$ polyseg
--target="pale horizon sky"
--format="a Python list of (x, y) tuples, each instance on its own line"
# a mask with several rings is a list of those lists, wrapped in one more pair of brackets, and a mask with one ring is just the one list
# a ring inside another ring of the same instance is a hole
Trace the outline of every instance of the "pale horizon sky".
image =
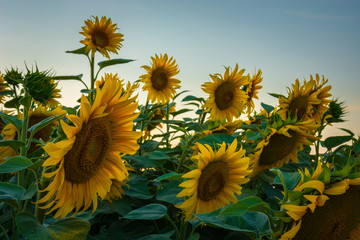
[[(360, 136), (360, 83), (359, 79), (360, 57), (360, 1), (342, 0), (326, 0), (304, 1), (282, 0), (267, 1), (221, 0), (212, 1), (198, 0), (169, 1), (161, 0), (75, 1), (15, 0), (11, 1), (0, 0), (0, 72), (13, 66), (25, 70), (25, 62), (29, 67), (37, 64), (40, 70), (53, 69), (57, 75), (73, 75), (84, 74), (83, 81), (89, 82), (89, 68), (87, 59), (83, 56), (68, 54), (64, 51), (80, 48), (83, 35), (79, 34), (85, 20), (95, 16), (106, 16), (111, 18), (124, 36), (123, 46), (117, 55), (111, 54), (111, 58), (126, 58), (136, 60), (130, 63), (107, 68), (105, 72), (117, 73), (127, 81), (133, 82), (145, 73), (141, 66), (150, 64), (150, 57), (155, 54), (166, 53), (176, 59), (180, 72), (178, 79), (182, 81), (180, 90), (190, 90), (189, 94), (204, 97), (208, 97), (201, 89), (201, 84), (211, 80), (209, 74), (224, 73), (224, 66), (235, 67), (236, 63), (248, 73), (253, 74), (255, 70), (261, 68), (263, 72), (263, 82), (256, 105), (259, 111), (260, 102), (276, 106), (279, 102), (267, 93), (287, 94), (287, 89), (297, 78), (301, 81), (317, 73), (328, 78), (333, 97), (345, 102), (348, 113), (345, 118), (349, 121), (334, 126), (327, 130), (328, 134), (347, 134), (335, 128), (347, 128)], [(60, 101), (63, 105), (72, 107), (79, 96), (82, 83), (74, 81), (64, 81), (59, 84), (63, 97)], [(139, 100), (142, 105), (145, 101), (146, 94), (140, 93)], [(99, 53), (96, 61), (105, 60)]]

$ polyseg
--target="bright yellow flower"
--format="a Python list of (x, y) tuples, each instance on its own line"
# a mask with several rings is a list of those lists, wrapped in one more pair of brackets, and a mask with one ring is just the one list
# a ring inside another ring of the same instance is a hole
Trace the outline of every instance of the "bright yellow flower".
[(242, 185), (250, 180), (246, 177), (252, 172), (248, 169), (249, 165), (249, 158), (244, 156), (246, 151), (241, 148), (240, 150), (236, 151), (237, 145), (237, 140), (234, 140), (232, 144), (226, 149), (226, 145), (224, 142), (218, 151), (214, 152), (212, 148), (208, 145), (198, 145), (200, 150), (199, 154), (193, 157), (197, 164), (197, 168), (183, 175), (183, 177), (189, 179), (178, 186), (185, 188), (176, 197), (188, 197), (185, 201), (177, 207), (185, 211), (186, 218), (184, 219), (187, 221), (193, 218), (193, 214), (199, 214), (212, 212), (233, 202), (237, 201), (235, 194), (241, 194)]
[[(0, 93), (10, 90), (7, 85), (3, 76), (0, 71)], [(4, 102), (5, 96), (0, 94), (0, 104), (3, 104)]]
[(244, 74), (245, 69), (238, 70), (238, 66), (237, 63), (234, 70), (230, 72), (230, 67), (225, 67), (226, 70), (223, 76), (219, 74), (210, 75), (213, 81), (214, 82), (207, 82), (202, 85), (202, 90), (209, 94), (209, 98), (202, 107), (210, 111), (210, 118), (213, 120), (222, 122), (226, 120), (230, 123), (234, 117), (238, 118), (245, 109), (248, 96), (246, 92), (240, 89), (243, 86), (249, 84), (249, 76)]
[(43, 190), (48, 193), (36, 203), (38, 204), (50, 201), (44, 208), (52, 207), (49, 212), (56, 210), (55, 218), (65, 218), (75, 207), (75, 213), (87, 210), (92, 203), (94, 212), (97, 207), (97, 196), (104, 200), (111, 190), (111, 186), (114, 180), (122, 182), (128, 178), (128, 173), (125, 161), (121, 159), (119, 153), (130, 154), (135, 154), (139, 146), (136, 141), (141, 135), (141, 133), (132, 131), (133, 127), (133, 120), (139, 115), (135, 112), (138, 104), (134, 102), (135, 98), (128, 99), (125, 95), (121, 96), (122, 92), (122, 86), (120, 81), (115, 80), (111, 81), (106, 81), (102, 89), (97, 89), (96, 97), (92, 106), (84, 95), (81, 97), (80, 116), (72, 115), (66, 116), (76, 126), (70, 126), (61, 120), (61, 126), (68, 139), (53, 143), (49, 141), (43, 149), (49, 154), (49, 158), (42, 165), (56, 169), (52, 172), (47, 172), (43, 173), (44, 177), (53, 179), (49, 186)]
[(86, 37), (84, 38), (86, 39), (79, 41), (86, 46), (86, 52), (92, 51), (91, 56), (94, 57), (96, 51), (98, 51), (106, 58), (110, 59), (109, 52), (118, 53), (117, 51), (122, 47), (123, 35), (122, 33), (116, 33), (117, 29), (118, 31), (117, 24), (113, 24), (111, 18), (104, 17), (106, 16), (101, 17), (101, 21), (96, 15), (92, 20), (88, 19), (85, 22), (85, 26), (82, 27), (83, 32), (79, 32)]
[(143, 86), (143, 90), (148, 92), (148, 100), (151, 100), (151, 102), (164, 103), (168, 102), (175, 96), (177, 88), (180, 88), (180, 81), (173, 77), (179, 73), (178, 66), (172, 56), (169, 60), (167, 53), (159, 56), (155, 53), (155, 57), (151, 57), (152, 61), (152, 66), (146, 66), (148, 65), (141, 66), (148, 72), (140, 77), (142, 81), (145, 85)]
[(246, 90), (248, 97), (246, 104), (247, 106), (247, 112), (249, 113), (253, 111), (255, 107), (255, 105), (253, 101), (253, 99), (258, 99), (257, 93), (262, 87), (263, 86), (259, 85), (262, 81), (263, 79), (261, 75), (262, 75), (262, 71), (259, 69), (252, 77), (250, 80), (250, 82), (247, 87)]

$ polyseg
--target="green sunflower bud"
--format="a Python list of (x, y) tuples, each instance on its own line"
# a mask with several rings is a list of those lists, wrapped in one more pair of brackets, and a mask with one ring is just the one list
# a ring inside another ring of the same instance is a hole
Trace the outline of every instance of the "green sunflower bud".
[(337, 98), (336, 100), (332, 100), (329, 104), (329, 107), (326, 114), (330, 116), (327, 119), (326, 117), (326, 121), (330, 123), (335, 122), (342, 122), (344, 121), (343, 117), (344, 117), (346, 113), (344, 105), (344, 102), (339, 102)]
[(29, 70), (28, 71), (24, 78), (24, 86), (27, 92), (32, 96), (34, 100), (39, 102), (45, 105), (49, 99), (53, 98), (53, 94), (57, 92), (56, 85), (57, 87), (57, 85), (52, 78), (50, 71), (46, 71), (40, 72), (37, 67), (36, 69), (37, 70), (33, 72)]
[(20, 73), (18, 69), (11, 68), (11, 70), (6, 70), (5, 73), (4, 77), (3, 77), (6, 82), (10, 85), (16, 86), (23, 81), (23, 77), (21, 71)]

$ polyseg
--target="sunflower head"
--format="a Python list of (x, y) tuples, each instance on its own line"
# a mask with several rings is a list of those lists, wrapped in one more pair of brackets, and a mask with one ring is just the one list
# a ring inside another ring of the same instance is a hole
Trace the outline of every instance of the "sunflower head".
[(210, 75), (213, 81), (214, 82), (207, 82), (202, 85), (202, 89), (209, 94), (209, 98), (202, 107), (207, 108), (210, 113), (210, 118), (213, 120), (222, 122), (226, 120), (231, 122), (235, 116), (237, 119), (244, 110), (246, 106), (246, 101), (248, 97), (247, 93), (240, 88), (243, 86), (249, 84), (249, 78), (247, 75), (243, 75), (245, 69), (239, 70), (237, 64), (233, 71), (230, 71), (230, 67), (227, 67), (223, 76), (219, 74)]
[(246, 87), (246, 91), (248, 98), (246, 102), (247, 107), (247, 111), (248, 113), (252, 112), (255, 106), (253, 99), (258, 99), (257, 92), (263, 87), (260, 85), (259, 84), (263, 81), (262, 72), (260, 68), (252, 77), (250, 80), (249, 84)]
[(4, 103), (4, 101), (5, 95), (1, 94), (1, 93), (5, 93), (4, 92), (9, 90), (8, 85), (5, 81), (5, 80), (2, 74), (1, 75), (1, 71), (0, 73), (0, 104)]
[(241, 149), (237, 151), (237, 139), (227, 148), (225, 143), (222, 144), (218, 151), (215, 152), (209, 145), (198, 144), (199, 149), (199, 153), (193, 157), (198, 167), (182, 176), (188, 180), (180, 184), (179, 186), (185, 188), (176, 197), (188, 197), (185, 201), (177, 207), (185, 211), (186, 221), (190, 220), (193, 216), (194, 213), (199, 214), (211, 212), (227, 205), (231, 202), (236, 202), (237, 198), (235, 194), (241, 194), (242, 185), (250, 180), (246, 177), (252, 172), (248, 169), (249, 165), (249, 158), (245, 156), (245, 150)]
[(33, 98), (36, 101), (43, 105), (50, 105), (52, 108), (59, 104), (54, 98), (59, 98), (62, 96), (59, 94), (60, 90), (56, 88), (58, 84), (52, 79), (51, 72), (47, 71), (40, 72), (37, 67), (36, 71), (32, 71), (28, 70), (28, 71), (24, 78), (24, 86), (27, 91)]
[(180, 88), (180, 81), (173, 77), (179, 73), (178, 66), (172, 56), (170, 59), (167, 54), (162, 55), (161, 53), (159, 57), (156, 53), (155, 57), (151, 57), (152, 61), (152, 66), (146, 66), (148, 65), (141, 66), (148, 72), (140, 77), (142, 81), (145, 85), (143, 86), (143, 90), (148, 92), (148, 98), (151, 102), (164, 103), (168, 102), (175, 96), (177, 88)]
[(92, 105), (84, 95), (82, 95), (79, 116), (71, 115), (65, 116), (73, 123), (73, 127), (61, 120), (61, 126), (67, 138), (55, 143), (49, 142), (43, 147), (50, 157), (43, 164), (43, 166), (51, 166), (54, 171), (43, 173), (44, 177), (53, 179), (49, 186), (44, 190), (48, 193), (36, 203), (40, 204), (50, 201), (48, 205), (39, 207), (46, 208), (51, 207), (50, 212), (57, 210), (55, 217), (65, 218), (75, 207), (75, 212), (84, 211), (93, 203), (93, 212), (97, 207), (97, 197), (104, 199), (111, 190), (111, 186), (115, 180), (122, 182), (128, 178), (128, 173), (126, 162), (120, 157), (120, 153), (129, 154), (135, 154), (139, 146), (136, 142), (142, 133), (133, 131), (133, 120), (140, 114), (135, 112), (138, 106), (134, 98), (128, 98), (122, 92), (123, 87), (120, 81), (111, 77), (105, 81), (103, 88), (96, 88), (96, 97)]
[(93, 58), (97, 50), (106, 58), (110, 59), (109, 52), (118, 53), (117, 51), (122, 47), (123, 34), (115, 32), (118, 31), (117, 24), (113, 24), (111, 19), (104, 16), (99, 20), (99, 18), (93, 16), (93, 19), (88, 19), (84, 22), (86, 26), (83, 26), (81, 34), (85, 36), (86, 39), (79, 41), (86, 46), (86, 52), (92, 51), (91, 52)]
[(22, 72), (21, 72), (17, 69), (11, 68), (9, 71), (8, 68), (5, 72), (4, 79), (9, 85), (17, 86), (19, 83), (23, 81), (23, 79)]

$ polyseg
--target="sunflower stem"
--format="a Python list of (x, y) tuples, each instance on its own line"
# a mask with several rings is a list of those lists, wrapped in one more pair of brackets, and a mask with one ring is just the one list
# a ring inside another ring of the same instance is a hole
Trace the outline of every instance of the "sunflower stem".
[(188, 150), (194, 141), (197, 137), (198, 135), (196, 134), (194, 135), (190, 138), (186, 144), (185, 148), (183, 150), (182, 155), (181, 155), (179, 164), (176, 171), (178, 173), (180, 173), (184, 161), (188, 152)]
[(184, 221), (185, 218), (183, 216), (181, 223), (180, 232), (180, 236), (179, 240), (185, 240), (186, 231), (187, 227), (187, 222)]
[[(143, 139), (143, 132), (145, 127), (144, 120), (145, 122), (144, 118), (141, 122), (141, 132), (142, 134), (140, 138), (138, 143), (140, 146), (139, 151), (139, 155), (141, 155), (141, 147)], [(143, 114), (146, 115), (149, 102), (149, 100), (147, 100), (145, 106), (143, 110)]]
[(94, 58), (96, 57), (92, 56), (90, 62), (90, 70), (91, 80), (90, 95), (90, 102), (93, 103), (93, 91), (95, 83), (94, 72)]
[[(166, 130), (167, 128), (167, 133), (169, 133), (169, 119), (170, 105), (168, 101), (167, 103), (166, 118), (167, 122), (166, 127), (167, 125)], [(168, 134), (166, 141), (166, 147), (168, 148), (170, 147), (169, 140), (169, 136)]]
[(201, 115), (200, 122), (200, 124), (203, 124), (205, 119), (206, 114), (205, 110)]
[(176, 237), (178, 239), (180, 239), (180, 234), (178, 228), (174, 222), (172, 220), (168, 214), (165, 215), (165, 219), (166, 219), (170, 222), (173, 227), (175, 231)]
[[(47, 186), (49, 182), (49, 180), (48, 179), (44, 179), (41, 175), (41, 180), (38, 182), (37, 187), (38, 191), (37, 192), (37, 202), (41, 199), (46, 195), (45, 191), (43, 191)], [(35, 215), (35, 216), (41, 224), (43, 224), (45, 216), (46, 209), (43, 209), (39, 207), (39, 204), (36, 204)]]

